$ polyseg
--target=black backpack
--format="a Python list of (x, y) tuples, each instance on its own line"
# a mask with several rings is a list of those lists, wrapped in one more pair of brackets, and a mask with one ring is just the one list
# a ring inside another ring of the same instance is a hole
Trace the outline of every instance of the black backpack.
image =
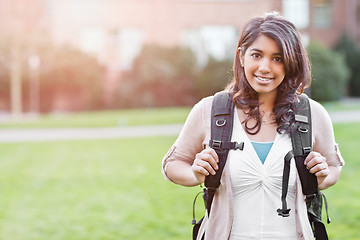
[[(286, 198), (288, 187), (290, 168), (290, 162), (294, 157), (300, 179), (303, 193), (306, 197), (308, 217), (316, 240), (328, 240), (328, 238), (325, 227), (321, 220), (322, 203), (325, 202), (326, 209), (326, 213), (328, 213), (326, 197), (318, 190), (318, 185), (316, 176), (310, 173), (303, 163), (308, 154), (312, 151), (312, 137), (311, 114), (309, 100), (305, 93), (298, 96), (300, 100), (293, 110), (295, 122), (291, 131), (291, 137), (293, 149), (284, 157), (284, 167), (282, 185), (282, 194), (281, 198), (282, 204), (282, 208), (277, 209), (278, 215), (284, 217), (288, 217), (291, 211), (287, 207)], [(232, 100), (232, 95), (228, 92), (223, 91), (215, 94), (212, 107), (211, 118), (211, 134), (209, 146), (215, 150), (219, 158), (219, 168), (214, 175), (210, 175), (205, 178), (205, 186), (202, 192), (198, 193), (195, 198), (193, 204), (193, 240), (196, 240), (198, 232), (204, 217), (197, 222), (195, 219), (195, 203), (198, 195), (203, 193), (206, 210), (210, 217), (212, 201), (216, 191), (220, 184), (220, 180), (227, 158), (230, 149), (237, 150), (243, 150), (244, 143), (231, 142), (234, 112), (234, 104)], [(327, 216), (327, 222), (330, 223), (330, 218)], [(205, 233), (200, 239), (204, 239)]]

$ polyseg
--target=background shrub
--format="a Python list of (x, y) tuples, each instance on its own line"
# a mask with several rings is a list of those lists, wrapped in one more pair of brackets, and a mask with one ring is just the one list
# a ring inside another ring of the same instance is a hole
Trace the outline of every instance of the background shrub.
[(195, 72), (195, 65), (196, 59), (191, 50), (179, 47), (164, 47), (156, 45), (146, 45), (134, 62), (133, 69), (124, 75), (118, 87), (118, 95), (120, 107), (149, 107), (164, 106), (187, 105), (191, 105), (195, 102), (193, 94), (193, 80)]
[(213, 58), (209, 58), (207, 65), (200, 71), (195, 80), (195, 85), (197, 91), (201, 97), (212, 95), (217, 92), (223, 90), (231, 78), (232, 74), (232, 67), (233, 61), (228, 59), (224, 60), (217, 60)]
[(318, 101), (333, 101), (338, 100), (345, 95), (346, 91), (349, 73), (349, 69), (345, 63), (344, 57), (339, 53), (335, 52), (321, 44), (316, 42), (311, 42), (308, 47), (308, 52), (310, 59), (312, 71), (312, 75), (311, 94), (312, 98)]
[(354, 96), (360, 96), (360, 51), (356, 46), (353, 40), (348, 36), (344, 34), (339, 40), (337, 44), (335, 45), (334, 49), (338, 52), (342, 53), (344, 55), (346, 63), (348, 66), (350, 70), (349, 82), (348, 87), (348, 91), (349, 95)]

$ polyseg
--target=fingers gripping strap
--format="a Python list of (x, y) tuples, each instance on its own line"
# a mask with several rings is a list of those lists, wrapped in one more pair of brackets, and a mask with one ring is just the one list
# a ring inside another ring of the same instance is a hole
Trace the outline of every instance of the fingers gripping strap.
[(231, 138), (233, 126), (234, 108), (234, 104), (232, 100), (232, 96), (230, 93), (223, 91), (215, 94), (212, 107), (211, 118), (211, 136), (209, 144), (216, 152), (219, 158), (219, 169), (217, 170), (215, 175), (208, 175), (205, 179), (205, 186), (208, 190), (207, 208), (209, 213), (211, 206), (212, 200), (216, 190), (219, 186), (221, 177), (227, 158), (228, 153), (230, 149), (243, 149), (243, 143), (231, 142)]
[(220, 92), (215, 95), (213, 102), (211, 116), (211, 136), (209, 144), (215, 150), (218, 155), (219, 159), (219, 168), (216, 172), (216, 175), (210, 175), (206, 177), (205, 182), (205, 186), (209, 188), (217, 188), (220, 184), (220, 180), (221, 176), (225, 163), (228, 152), (230, 148), (226, 149), (223, 148), (224, 145), (228, 145), (231, 139), (232, 129), (233, 107), (233, 103), (231, 98), (228, 92)]

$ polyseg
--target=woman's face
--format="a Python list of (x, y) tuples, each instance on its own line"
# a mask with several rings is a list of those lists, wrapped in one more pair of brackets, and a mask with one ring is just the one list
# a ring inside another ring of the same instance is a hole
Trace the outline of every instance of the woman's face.
[(264, 95), (273, 94), (275, 98), (277, 92), (277, 88), (281, 83), (285, 76), (285, 70), (281, 52), (275, 40), (271, 38), (264, 35), (260, 35), (248, 48), (244, 54), (240, 56), (241, 63), (244, 68), (245, 75), (248, 81), (251, 86), (259, 95), (259, 96)]

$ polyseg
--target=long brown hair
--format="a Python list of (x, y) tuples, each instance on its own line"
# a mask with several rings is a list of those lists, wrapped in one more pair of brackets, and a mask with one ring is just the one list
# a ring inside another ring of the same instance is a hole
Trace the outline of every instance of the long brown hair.
[[(291, 22), (275, 13), (271, 13), (264, 16), (252, 19), (248, 22), (239, 38), (238, 44), (233, 66), (233, 72), (234, 76), (232, 80), (226, 88), (228, 90), (234, 94), (233, 100), (236, 106), (246, 111), (248, 117), (244, 120), (246, 133), (255, 135), (260, 131), (261, 125), (261, 115), (259, 109), (258, 93), (250, 86), (245, 76), (244, 70), (240, 63), (240, 56), (243, 56), (248, 48), (260, 35), (264, 35), (275, 40), (281, 52), (285, 70), (285, 78), (278, 87), (277, 94), (273, 111), (278, 125), (277, 131), (280, 133), (284, 131), (288, 133), (290, 131), (289, 127), (293, 122), (292, 110), (296, 99), (296, 94), (303, 93), (304, 89), (311, 83), (309, 60), (306, 51), (301, 42), (300, 36), (295, 27)], [(248, 121), (252, 119), (256, 120), (255, 126), (248, 127)]]

